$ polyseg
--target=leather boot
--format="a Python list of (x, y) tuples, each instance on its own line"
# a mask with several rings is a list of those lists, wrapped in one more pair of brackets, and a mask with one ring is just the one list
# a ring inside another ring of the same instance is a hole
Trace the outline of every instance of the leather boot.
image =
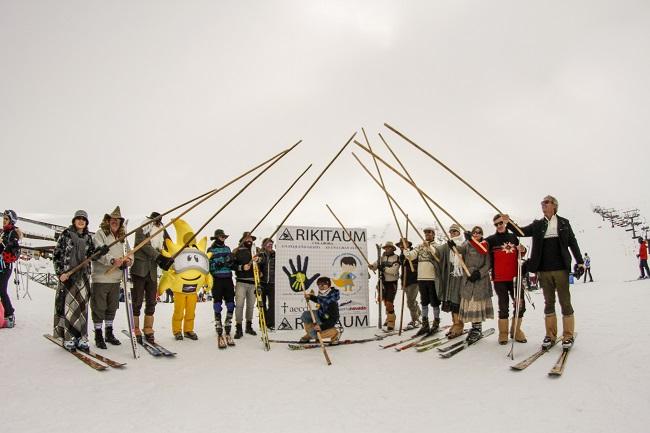
[(134, 322), (133, 328), (134, 334), (137, 336), (141, 336), (142, 334), (140, 327), (140, 323), (139, 316), (134, 316), (133, 319), (133, 324)]
[(314, 325), (310, 323), (305, 323), (304, 327), (306, 334), (302, 337), (300, 338), (299, 342), (302, 343), (307, 343), (312, 340), (310, 339), (312, 338), (311, 334), (314, 327)]
[(257, 335), (252, 326), (252, 321), (247, 321), (246, 324), (245, 332), (250, 335), (254, 335), (253, 336)]
[(340, 335), (339, 331), (334, 327), (335, 328), (330, 328), (325, 330), (321, 332), (321, 338), (324, 339), (330, 339), (330, 344), (334, 345), (338, 343)]
[(515, 328), (511, 331), (511, 335), (515, 340), (517, 342), (522, 343), (526, 343), (527, 341), (526, 337), (521, 328), (523, 317), (521, 317), (516, 320), (516, 327), (514, 327), (515, 323), (515, 318), (512, 319), (512, 326)]
[(542, 348), (548, 349), (556, 343), (557, 337), (557, 319), (555, 313), (552, 313), (545, 316), (545, 322), (546, 334), (544, 339), (542, 343)]
[(95, 329), (95, 344), (97, 348), (102, 349), (107, 349), (107, 346), (103, 337), (102, 329), (100, 327), (99, 329)]
[(122, 343), (114, 336), (113, 331), (113, 327), (111, 326), (106, 326), (105, 329), (105, 341), (113, 345), (119, 345)]
[(392, 312), (387, 314), (387, 321), (386, 319), (387, 326), (387, 330), (390, 331), (394, 330), (395, 329), (396, 315)]
[(153, 338), (154, 332), (153, 328), (154, 320), (154, 316), (152, 315), (145, 315), (144, 320), (143, 332), (147, 341), (151, 342), (153, 345), (154, 336)]
[(430, 331), (430, 327), (429, 323), (428, 318), (424, 317), (422, 320), (422, 325), (421, 327), (416, 334), (416, 336), (423, 336), (428, 335)]
[(236, 325), (236, 329), (234, 337), (236, 339), (240, 339), (243, 335), (242, 325), (241, 323), (237, 323)]
[(504, 345), (508, 343), (508, 319), (500, 319), (498, 320), (498, 324), (499, 332), (498, 341), (500, 345)]
[(451, 338), (455, 338), (463, 334), (464, 324), (460, 319), (458, 313), (452, 313), (452, 321), (453, 323), (450, 329), (448, 337), (451, 339)]
[(574, 329), (575, 325), (574, 320), (574, 315), (569, 315), (571, 316), (563, 316), (562, 320), (563, 324), (563, 342), (570, 340), (572, 340), (574, 336)]

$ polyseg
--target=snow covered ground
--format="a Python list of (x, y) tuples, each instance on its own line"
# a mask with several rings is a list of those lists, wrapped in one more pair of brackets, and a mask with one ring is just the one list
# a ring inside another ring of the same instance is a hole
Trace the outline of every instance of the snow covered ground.
[[(210, 302), (197, 305), (197, 330), (199, 341), (173, 341), (170, 330), (171, 304), (158, 304), (156, 329), (160, 343), (179, 353), (175, 359), (156, 359), (144, 352), (134, 361), (121, 333), (122, 346), (105, 351), (108, 356), (129, 363), (125, 369), (96, 372), (40, 336), (51, 331), (52, 290), (32, 282), (29, 289), (33, 299), (16, 301), (17, 328), (0, 330), (3, 432), (119, 432), (144, 431), (311, 432), (488, 431), (511, 432), (643, 432), (650, 422), (648, 385), (650, 374), (645, 361), (650, 358), (649, 331), (644, 321), (650, 298), (650, 281), (622, 282), (637, 276), (633, 258), (620, 252), (634, 247), (621, 231), (598, 228), (592, 215), (584, 218), (583, 248), (593, 257), (596, 282), (572, 286), (578, 339), (561, 379), (546, 376), (561, 349), (555, 348), (522, 373), (511, 371), (506, 347), (497, 345), (495, 335), (450, 359), (440, 359), (435, 351), (426, 352), (381, 350), (376, 342), (329, 348), (333, 366), (326, 366), (320, 350), (288, 351), (285, 344), (274, 344), (270, 353), (263, 351), (259, 338), (247, 336), (237, 342), (237, 348), (217, 350)], [(541, 292), (533, 292), (534, 310), (529, 305), (524, 327), (530, 343), (515, 345), (516, 362), (536, 350), (543, 336), (543, 298)], [(346, 338), (374, 335), (374, 328), (345, 331)], [(272, 338), (299, 337), (298, 331), (272, 333)], [(116, 328), (124, 328), (124, 308), (119, 309)], [(443, 314), (443, 324), (449, 323), (449, 316)], [(395, 336), (381, 342), (396, 341)]]

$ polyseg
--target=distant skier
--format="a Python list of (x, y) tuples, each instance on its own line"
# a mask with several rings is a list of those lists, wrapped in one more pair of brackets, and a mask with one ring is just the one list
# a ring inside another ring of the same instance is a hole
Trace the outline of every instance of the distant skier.
[[(541, 203), (543, 218), (534, 221), (528, 226), (520, 227), (526, 237), (532, 237), (532, 249), (531, 256), (528, 262), (528, 270), (538, 274), (545, 301), (545, 319), (546, 335), (541, 346), (548, 349), (555, 343), (557, 336), (557, 322), (555, 309), (556, 291), (561, 306), (563, 327), (563, 347), (568, 349), (573, 345), (575, 324), (574, 319), (574, 312), (571, 302), (569, 283), (569, 273), (572, 269), (570, 251), (580, 267), (584, 267), (582, 255), (568, 219), (557, 216), (558, 204), (557, 199), (551, 196), (546, 196)], [(508, 229), (514, 233), (519, 232), (511, 223), (508, 215), (503, 215), (503, 220), (507, 225)]]
[(369, 269), (376, 270), (381, 268), (381, 275), (382, 279), (381, 284), (383, 288), (382, 293), (382, 298), (386, 311), (386, 320), (384, 324), (389, 332), (395, 328), (396, 317), (394, 309), (394, 302), (397, 290), (397, 283), (399, 279), (399, 266), (400, 268), (399, 257), (395, 253), (396, 248), (393, 242), (388, 241), (382, 246), (383, 252), (379, 263), (376, 261), (369, 265)]
[(593, 282), (593, 280), (591, 272), (590, 259), (589, 255), (585, 252), (583, 260), (584, 262), (585, 269), (584, 276), (584, 281), (582, 282), (586, 283), (587, 277), (588, 274), (589, 276), (590, 282)]
[(20, 230), (15, 226), (18, 217), (15, 211), (11, 210), (5, 210), (3, 214), (3, 228), (0, 237), (0, 300), (4, 308), (4, 316), (6, 327), (11, 328), (15, 325), (15, 312), (8, 291), (8, 285), (13, 267), (13, 263), (20, 257), (20, 250), (19, 241), (22, 237)]
[(301, 343), (307, 343), (313, 339), (317, 339), (317, 332), (320, 332), (322, 339), (330, 339), (331, 344), (338, 343), (340, 336), (340, 332), (335, 326), (339, 319), (339, 307), (338, 302), (340, 298), (340, 294), (339, 290), (331, 287), (331, 280), (327, 277), (320, 277), (316, 282), (318, 289), (318, 297), (312, 292), (304, 291), (304, 296), (307, 300), (319, 304), (319, 309), (313, 312), (316, 322), (315, 324), (309, 311), (303, 312), (302, 317), (306, 334), (300, 340)]
[(636, 257), (639, 258), (639, 268), (641, 274), (639, 278), (640, 279), (650, 278), (650, 270), (648, 267), (648, 245), (647, 241), (640, 237), (638, 237), (639, 248), (639, 252)]

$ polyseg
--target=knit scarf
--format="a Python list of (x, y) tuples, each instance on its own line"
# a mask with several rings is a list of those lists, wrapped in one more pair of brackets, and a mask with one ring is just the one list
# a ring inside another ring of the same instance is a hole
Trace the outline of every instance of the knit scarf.
[[(456, 277), (461, 277), (463, 274), (463, 270), (461, 264), (461, 258), (453, 250), (449, 250), (449, 259), (451, 264), (450, 275)], [(455, 245), (461, 245), (464, 241), (464, 235), (458, 235), (458, 236), (450, 238), (452, 240), (457, 244)]]
[(72, 250), (70, 256), (70, 269), (74, 268), (82, 262), (86, 257), (86, 245), (85, 232), (80, 235), (75, 229), (70, 230), (70, 235), (72, 246)]

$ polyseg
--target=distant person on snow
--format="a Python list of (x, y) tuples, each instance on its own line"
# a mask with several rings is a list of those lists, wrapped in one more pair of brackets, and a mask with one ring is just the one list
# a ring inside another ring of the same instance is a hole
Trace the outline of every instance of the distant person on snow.
[[(541, 202), (543, 218), (534, 221), (529, 226), (520, 227), (525, 237), (532, 237), (532, 252), (528, 264), (528, 270), (538, 274), (545, 301), (545, 320), (546, 334), (541, 347), (548, 348), (555, 344), (557, 337), (557, 322), (555, 310), (556, 292), (559, 300), (563, 317), (563, 347), (568, 349), (573, 345), (575, 324), (574, 319), (574, 312), (571, 302), (569, 280), (569, 273), (572, 269), (570, 251), (580, 267), (584, 268), (582, 256), (576, 239), (568, 219), (557, 216), (558, 204), (557, 198), (548, 195)], [(508, 229), (514, 233), (519, 233), (510, 220), (508, 215), (503, 215), (503, 220), (507, 225)]]
[(639, 252), (636, 257), (639, 258), (639, 266), (641, 274), (639, 278), (640, 279), (650, 278), (650, 270), (648, 267), (648, 244), (646, 240), (644, 240), (640, 237), (638, 237), (639, 248)]
[(582, 282), (586, 283), (587, 277), (588, 274), (589, 276), (590, 282), (593, 282), (592, 273), (591, 275), (590, 258), (588, 254), (589, 253), (585, 253), (583, 258), (585, 269), (584, 277), (584, 281)]
[(0, 300), (4, 309), (4, 316), (6, 327), (11, 328), (15, 325), (15, 311), (12, 305), (10, 297), (8, 293), (8, 285), (13, 267), (13, 263), (20, 257), (20, 250), (19, 241), (22, 237), (20, 230), (15, 226), (18, 217), (15, 211), (11, 210), (5, 210), (3, 216), (3, 228), (0, 237)]

